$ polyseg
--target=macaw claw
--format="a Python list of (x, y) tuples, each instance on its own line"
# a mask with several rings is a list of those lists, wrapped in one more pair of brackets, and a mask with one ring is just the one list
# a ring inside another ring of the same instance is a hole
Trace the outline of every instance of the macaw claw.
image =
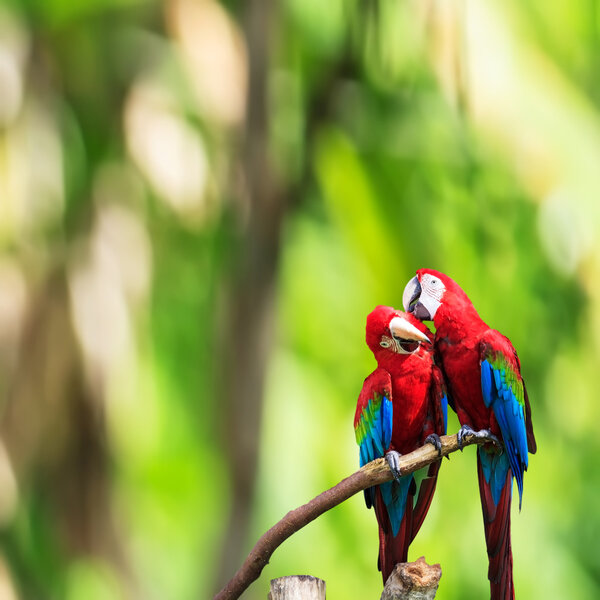
[(398, 451), (390, 450), (385, 454), (385, 458), (395, 480), (399, 482), (401, 477), (400, 462), (401, 455)]
[(474, 435), (475, 431), (468, 425), (464, 424), (466, 425), (462, 425), (457, 434), (457, 438), (458, 446), (461, 451), (463, 450), (463, 439), (468, 435)]
[(484, 429), (477, 431), (473, 430), (469, 425), (465, 424), (461, 426), (461, 427), (457, 435), (458, 446), (461, 451), (463, 450), (463, 441), (465, 437), (469, 436), (484, 440), (494, 444), (502, 452), (502, 445), (499, 439), (488, 429)]
[(433, 434), (428, 435), (424, 441), (425, 445), (426, 443), (432, 444), (437, 451), (440, 458), (442, 455), (442, 445), (441, 440), (439, 435), (435, 433), (431, 433)]

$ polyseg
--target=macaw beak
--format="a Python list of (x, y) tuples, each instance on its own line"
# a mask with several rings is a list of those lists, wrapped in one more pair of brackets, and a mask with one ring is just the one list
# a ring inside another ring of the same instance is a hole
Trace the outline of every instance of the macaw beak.
[(402, 299), (403, 303), (404, 311), (410, 313), (414, 311), (414, 305), (418, 299), (421, 293), (421, 286), (417, 276), (414, 276), (407, 284), (404, 290)]
[(433, 320), (430, 312), (420, 300), (422, 289), (417, 276), (414, 276), (407, 284), (403, 293), (403, 305), (405, 312), (411, 313), (420, 320)]
[(413, 325), (403, 318), (396, 316), (390, 321), (389, 328), (392, 336), (398, 340), (404, 340), (426, 342), (430, 342), (429, 338), (426, 335)]

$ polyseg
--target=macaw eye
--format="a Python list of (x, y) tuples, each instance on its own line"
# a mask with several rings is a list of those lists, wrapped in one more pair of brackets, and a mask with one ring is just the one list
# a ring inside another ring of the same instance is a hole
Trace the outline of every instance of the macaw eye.
[(438, 281), (438, 280), (434, 278), (434, 279), (431, 280), (431, 284), (433, 285), (437, 285)]
[(384, 348), (389, 348), (391, 344), (389, 340), (383, 339), (380, 342), (380, 346)]

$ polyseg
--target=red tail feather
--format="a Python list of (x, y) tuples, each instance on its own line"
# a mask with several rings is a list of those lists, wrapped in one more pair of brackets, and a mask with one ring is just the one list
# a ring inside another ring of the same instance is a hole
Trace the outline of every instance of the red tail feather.
[(412, 526), (411, 543), (416, 536), (421, 527), (430, 507), (436, 487), (438, 472), (442, 461), (438, 461), (430, 465), (426, 478), (421, 482), (417, 501), (414, 509)]
[(511, 503), (512, 473), (509, 468), (498, 506), (494, 505), (490, 485), (486, 483), (479, 457), (477, 459), (480, 494), (483, 512), (485, 535), (489, 561), (488, 578), (490, 580), (491, 600), (513, 600), (515, 596), (513, 580), (513, 565), (510, 532), (510, 513)]
[(388, 514), (382, 499), (381, 492), (377, 488), (374, 506), (379, 528), (379, 551), (378, 568), (382, 571), (384, 585), (396, 564), (400, 563), (407, 562), (408, 548), (413, 538), (412, 534), (413, 522), (413, 497), (409, 494), (405, 511), (398, 533), (395, 537), (393, 536)]
[(382, 573), (384, 585), (397, 563), (407, 562), (409, 546), (415, 538), (427, 514), (435, 491), (440, 462), (430, 465), (427, 477), (420, 484), (418, 499), (414, 507), (414, 493), (409, 490), (404, 517), (397, 535), (393, 537), (390, 521), (379, 489), (376, 490), (374, 506), (379, 528), (379, 551), (378, 568)]

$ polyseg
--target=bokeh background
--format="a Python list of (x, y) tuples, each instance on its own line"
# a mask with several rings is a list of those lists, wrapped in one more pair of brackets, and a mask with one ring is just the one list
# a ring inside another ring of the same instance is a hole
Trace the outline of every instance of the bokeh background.
[[(521, 598), (597, 598), (600, 594), (599, 342), (600, 332), (600, 10), (595, 0), (280, 0), (3, 0), (0, 14), (0, 599), (207, 599), (231, 576), (261, 533), (284, 515), (356, 469), (358, 456), (351, 422), (362, 381), (375, 365), (363, 341), (365, 316), (377, 303), (400, 305), (404, 285), (418, 267), (434, 267), (451, 275), (465, 288), (485, 320), (508, 335), (519, 351), (532, 405), (539, 450), (529, 463), (522, 513), (512, 510), (516, 588)], [(326, 579), (329, 599), (378, 598), (376, 521), (359, 494), (304, 529), (280, 547), (245, 599), (265, 599), (270, 577), (307, 573)], [(473, 448), (444, 462), (431, 512), (410, 554), (443, 565), (439, 599), (487, 597), (486, 561)]]

